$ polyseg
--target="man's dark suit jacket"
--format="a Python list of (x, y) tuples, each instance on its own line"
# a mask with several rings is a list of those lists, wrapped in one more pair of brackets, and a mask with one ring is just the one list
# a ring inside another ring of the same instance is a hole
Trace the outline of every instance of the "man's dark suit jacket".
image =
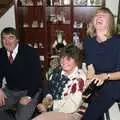
[(23, 44), (19, 44), (18, 52), (13, 63), (14, 64), (10, 64), (8, 59), (7, 52), (4, 47), (0, 49), (0, 89), (2, 85), (2, 80), (4, 76), (6, 79), (7, 84), (7, 88), (13, 90), (28, 90), (28, 94), (29, 96), (33, 96), (40, 86), (42, 82), (42, 74), (39, 56), (34, 48), (30, 47), (27, 45)]

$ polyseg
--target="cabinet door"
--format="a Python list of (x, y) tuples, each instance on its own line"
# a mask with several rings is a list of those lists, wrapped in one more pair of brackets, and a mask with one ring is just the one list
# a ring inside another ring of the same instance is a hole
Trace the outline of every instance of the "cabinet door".
[[(74, 42), (77, 46), (78, 47), (81, 49), (83, 49), (82, 45), (83, 39), (86, 34), (87, 26), (89, 22), (90, 22), (92, 17), (97, 9), (103, 6), (105, 6), (105, 0), (74, 0), (73, 3), (73, 44)], [(75, 42), (76, 40), (76, 44)], [(77, 39), (74, 39), (75, 38)]]
[(86, 6), (82, 6), (78, 7), (79, 6), (74, 6), (73, 13), (74, 11), (73, 24), (73, 32), (77, 32), (80, 38), (83, 38), (85, 35), (86, 30), (87, 26), (87, 25), (90, 21), (92, 17), (96, 10), (97, 9), (100, 7), (94, 7), (88, 6), (90, 7)]
[[(60, 0), (58, 1), (55, 0), (51, 1), (51, 2), (47, 4), (46, 11), (47, 20), (47, 24), (48, 38), (49, 38), (48, 40), (50, 44), (49, 45), (49, 49), (51, 50), (54, 45), (53, 46), (54, 42), (60, 43), (58, 42), (60, 42), (62, 43), (63, 41), (67, 43), (70, 43), (72, 40), (72, 13), (71, 0)], [(59, 32), (61, 34), (61, 42), (59, 37), (59, 36)]]
[(46, 27), (45, 16), (45, 12), (44, 1), (42, 0), (17, 0), (15, 5), (16, 17), (16, 26), (20, 33), (21, 38), (21, 42), (25, 43), (34, 48), (38, 50), (40, 55), (40, 58), (42, 65), (43, 66), (47, 64), (47, 47), (48, 49), (46, 42)]

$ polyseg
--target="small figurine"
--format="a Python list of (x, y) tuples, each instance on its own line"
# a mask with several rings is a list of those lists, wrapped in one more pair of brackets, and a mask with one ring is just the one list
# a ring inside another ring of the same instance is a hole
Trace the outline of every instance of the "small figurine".
[(33, 1), (31, 0), (25, 0), (25, 6), (33, 6)]
[(32, 27), (32, 28), (36, 28), (39, 27), (38, 21), (36, 19), (34, 22), (33, 20)]

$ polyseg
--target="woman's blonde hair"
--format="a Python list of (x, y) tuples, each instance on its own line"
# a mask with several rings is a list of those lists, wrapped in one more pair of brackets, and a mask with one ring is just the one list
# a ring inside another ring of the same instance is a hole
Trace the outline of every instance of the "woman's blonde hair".
[(96, 36), (95, 31), (94, 25), (93, 24), (93, 20), (92, 20), (88, 23), (87, 28), (87, 32), (86, 30), (87, 36), (92, 37)]
[(92, 19), (88, 25), (87, 30), (87, 35), (91, 37), (92, 37), (96, 36), (96, 32), (95, 28), (93, 24), (93, 20), (96, 14), (100, 12), (108, 13), (109, 15), (108, 29), (108, 32), (104, 35), (109, 38), (110, 37), (115, 33), (115, 27), (114, 16), (112, 12), (111, 13), (110, 9), (103, 7), (98, 9), (97, 9), (94, 16), (93, 15)]

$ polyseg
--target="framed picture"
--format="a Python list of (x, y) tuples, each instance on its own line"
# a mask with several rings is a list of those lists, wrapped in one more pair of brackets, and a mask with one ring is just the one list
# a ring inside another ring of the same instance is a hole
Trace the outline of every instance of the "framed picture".
[(117, 25), (117, 33), (120, 34), (120, 2), (119, 0), (118, 10), (118, 14)]

